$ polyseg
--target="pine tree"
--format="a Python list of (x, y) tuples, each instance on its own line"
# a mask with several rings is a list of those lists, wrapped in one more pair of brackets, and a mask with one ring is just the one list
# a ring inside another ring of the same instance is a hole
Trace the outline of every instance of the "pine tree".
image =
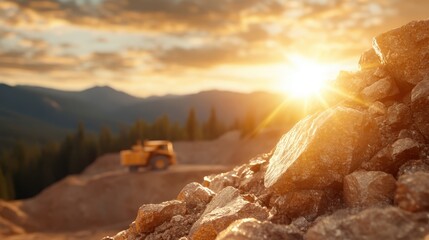
[(186, 132), (188, 140), (193, 141), (194, 141), (197, 139), (198, 133), (198, 122), (194, 108), (191, 108), (189, 111), (188, 117), (186, 123)]
[(102, 127), (99, 133), (98, 139), (99, 151), (100, 154), (104, 154), (110, 152), (114, 150), (113, 147), (113, 140), (112, 135), (109, 128), (105, 127)]
[(214, 139), (218, 137), (220, 133), (220, 126), (218, 122), (216, 111), (216, 110), (213, 106), (211, 109), (209, 118), (206, 124), (205, 123), (204, 132), (205, 138), (210, 140)]
[(0, 166), (0, 199), (9, 199), (12, 197), (8, 195), (10, 194), (9, 193), (8, 184), (6, 179)]

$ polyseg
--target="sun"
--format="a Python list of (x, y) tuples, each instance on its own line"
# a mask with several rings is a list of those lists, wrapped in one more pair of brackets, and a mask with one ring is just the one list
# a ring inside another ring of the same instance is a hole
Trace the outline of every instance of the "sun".
[(283, 91), (289, 96), (296, 98), (309, 98), (314, 96), (318, 94), (323, 90), (327, 83), (332, 77), (331, 71), (331, 67), (320, 63), (311, 59), (305, 58), (301, 56), (297, 55), (293, 55), (289, 57), (290, 61), (290, 67), (281, 72), (280, 80), (280, 84)]

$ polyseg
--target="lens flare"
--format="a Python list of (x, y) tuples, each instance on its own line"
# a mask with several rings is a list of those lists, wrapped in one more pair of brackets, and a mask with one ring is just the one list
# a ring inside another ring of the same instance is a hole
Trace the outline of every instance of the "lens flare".
[(310, 59), (308, 59), (298, 55), (293, 55), (289, 57), (290, 63), (290, 67), (282, 72), (280, 83), (283, 90), (287, 95), (296, 98), (307, 98), (312, 97), (316, 95), (322, 91), (325, 86), (327, 82), (333, 78), (332, 72), (332, 66), (326, 65), (323, 64)]

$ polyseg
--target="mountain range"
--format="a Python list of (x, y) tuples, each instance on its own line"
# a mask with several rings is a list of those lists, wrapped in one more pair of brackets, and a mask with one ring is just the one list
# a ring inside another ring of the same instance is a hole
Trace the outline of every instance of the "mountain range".
[(190, 109), (194, 108), (200, 122), (206, 121), (210, 113), (211, 108), (215, 108), (219, 119), (226, 124), (230, 124), (237, 119), (244, 119), (249, 112), (257, 119), (261, 119), (280, 104), (284, 98), (281, 94), (264, 92), (244, 93), (214, 90), (185, 95), (172, 95), (141, 98), (135, 97), (107, 86), (97, 86), (81, 91), (67, 91), (31, 86), (11, 86), (0, 83), (0, 144), (7, 145), (17, 141), (41, 142), (61, 138), (74, 129), (81, 121), (89, 131), (98, 131), (100, 127), (107, 126), (114, 130), (122, 126), (131, 124), (139, 118), (151, 122), (164, 115), (168, 116), (171, 121), (178, 122), (182, 124), (185, 122)]

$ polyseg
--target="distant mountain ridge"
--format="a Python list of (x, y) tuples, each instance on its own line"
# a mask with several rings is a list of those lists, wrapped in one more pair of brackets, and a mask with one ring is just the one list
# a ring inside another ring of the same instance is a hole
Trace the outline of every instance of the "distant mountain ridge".
[(0, 143), (9, 143), (18, 140), (43, 141), (63, 136), (75, 128), (78, 123), (82, 122), (90, 131), (98, 131), (101, 126), (106, 126), (117, 129), (124, 125), (129, 125), (138, 119), (142, 119), (151, 122), (164, 115), (168, 116), (171, 121), (185, 123), (190, 108), (195, 108), (200, 123), (208, 118), (211, 107), (215, 108), (218, 114), (218, 118), (228, 124), (238, 119), (243, 119), (250, 112), (260, 119), (284, 100), (282, 95), (264, 92), (244, 93), (214, 90), (186, 95), (178, 95), (156, 96), (145, 98), (135, 97), (107, 86), (97, 86), (81, 91), (65, 91), (33, 86), (10, 86), (0, 83)]
[(132, 104), (142, 100), (142, 98), (135, 97), (123, 92), (114, 89), (108, 86), (95, 86), (82, 91), (65, 91), (33, 86), (16, 86), (19, 88), (27, 90), (33, 92), (37, 92), (43, 94), (76, 100), (92, 104), (94, 106), (104, 111), (109, 111), (109, 109), (116, 108)]

